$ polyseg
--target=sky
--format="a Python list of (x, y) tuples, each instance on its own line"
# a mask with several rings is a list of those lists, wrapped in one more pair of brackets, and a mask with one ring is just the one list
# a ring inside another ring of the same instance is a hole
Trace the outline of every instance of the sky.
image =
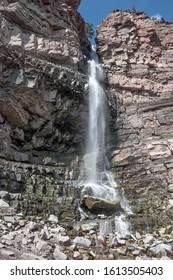
[(147, 15), (151, 17), (151, 16), (156, 15), (163, 18), (167, 21), (172, 21), (173, 23), (173, 0), (81, 0), (81, 3), (78, 9), (78, 10), (86, 22), (92, 23), (95, 31), (95, 29), (97, 25), (101, 24), (103, 18), (107, 16), (110, 12), (116, 9), (125, 10), (127, 9), (132, 10), (132, 6), (135, 5), (136, 11), (144, 11)]

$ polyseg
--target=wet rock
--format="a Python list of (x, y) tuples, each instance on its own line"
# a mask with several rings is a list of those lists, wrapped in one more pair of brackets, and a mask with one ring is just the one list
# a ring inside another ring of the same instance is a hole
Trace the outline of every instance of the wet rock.
[(85, 206), (89, 209), (95, 211), (105, 211), (109, 212), (113, 211), (117, 211), (121, 209), (120, 202), (121, 201), (113, 201), (99, 198), (88, 196), (84, 196), (81, 202), (81, 204)]

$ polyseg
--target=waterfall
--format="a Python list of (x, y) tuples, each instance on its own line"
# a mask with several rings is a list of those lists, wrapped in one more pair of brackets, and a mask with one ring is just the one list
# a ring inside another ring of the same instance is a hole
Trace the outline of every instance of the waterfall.
[(105, 162), (105, 110), (106, 98), (105, 93), (102, 86), (101, 87), (101, 82), (104, 78), (103, 71), (101, 67), (98, 62), (98, 58), (95, 52), (93, 50), (92, 56), (92, 60), (89, 61), (89, 109), (88, 128), (87, 151), (88, 156), (85, 161), (85, 166), (88, 171), (88, 178), (87, 178), (89, 182), (96, 182), (101, 179), (101, 172), (99, 171), (104, 171), (105, 167), (104, 168)]
[[(93, 48), (91, 59), (88, 63), (89, 81), (89, 108), (88, 127), (88, 131), (86, 149), (86, 154), (84, 160), (85, 178), (83, 184), (82, 196), (86, 195), (101, 199), (106, 200), (113, 203), (116, 201), (120, 201), (121, 205), (121, 209), (123, 209), (123, 214), (131, 211), (123, 193), (117, 185), (109, 169), (109, 165), (108, 160), (106, 156), (106, 113), (107, 97), (105, 93), (103, 85), (104, 77), (104, 73), (102, 68), (98, 60), (98, 56)], [(117, 229), (121, 233), (121, 215), (119, 219), (115, 218), (115, 224), (118, 219)], [(125, 227), (123, 218), (122, 229), (124, 232)], [(127, 230), (128, 233), (128, 226), (126, 226)]]

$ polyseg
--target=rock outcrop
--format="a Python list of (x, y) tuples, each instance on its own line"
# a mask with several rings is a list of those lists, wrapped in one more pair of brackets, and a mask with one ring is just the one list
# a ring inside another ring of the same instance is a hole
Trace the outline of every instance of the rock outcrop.
[(173, 182), (173, 73), (173, 23), (168, 23), (163, 20), (160, 22), (150, 19), (143, 13), (133, 13), (116, 10), (103, 20), (102, 24), (97, 29), (97, 49), (106, 72), (109, 85), (109, 96), (112, 106), (117, 106), (117, 121), (112, 119), (111, 124), (114, 131), (112, 135), (109, 155), (111, 160), (111, 164), (112, 170), (116, 175), (118, 181), (124, 188), (127, 196), (131, 202), (135, 207), (135, 211), (140, 219), (139, 223), (151, 227), (156, 224), (165, 224), (173, 218), (173, 198), (172, 194), (169, 190)]
[[(67, 220), (76, 217), (77, 210), (74, 201), (77, 196), (74, 192), (72, 185), (73, 180), (77, 179), (79, 172), (79, 157), (84, 142), (83, 135), (85, 115), (85, 103), (86, 99), (85, 86), (87, 79), (85, 74), (86, 58), (90, 45), (86, 37), (84, 28), (85, 24), (77, 9), (81, 0), (47, 0), (31, 1), (21, 0), (17, 1), (3, 0), (0, 5), (0, 23), (1, 27), (0, 44), (0, 85), (1, 89), (0, 96), (0, 190), (8, 193), (5, 201), (10, 206), (15, 206), (20, 210), (25, 209), (26, 214), (54, 213)], [(71, 188), (67, 185), (70, 179)]]

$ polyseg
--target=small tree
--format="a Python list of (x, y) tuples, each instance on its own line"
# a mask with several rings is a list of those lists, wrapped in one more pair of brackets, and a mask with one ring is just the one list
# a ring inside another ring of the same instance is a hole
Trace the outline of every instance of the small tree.
[(89, 38), (87, 39), (92, 39), (95, 33), (93, 29), (93, 24), (91, 23), (86, 22), (85, 24), (85, 28), (86, 36)]
[(135, 5), (132, 5), (132, 12), (133, 14), (137, 12), (136, 11)]

